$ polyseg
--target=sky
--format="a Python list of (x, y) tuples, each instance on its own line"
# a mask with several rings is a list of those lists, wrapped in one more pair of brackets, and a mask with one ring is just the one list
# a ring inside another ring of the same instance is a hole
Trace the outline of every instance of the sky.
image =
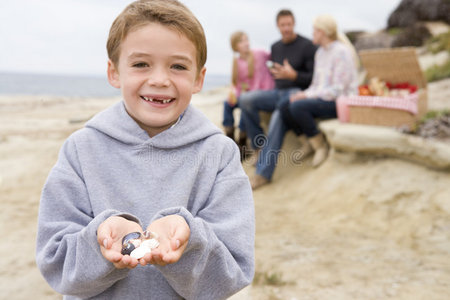
[[(110, 26), (116, 17), (131, 1), (116, 0), (22, 0), (20, 1), (0, 1), (0, 72), (40, 73), (51, 74), (105, 76), (107, 59), (106, 42)], [(401, 0), (314, 0), (181, 0), (197, 17), (205, 30), (208, 48), (207, 74), (225, 75), (230, 73), (233, 54), (229, 44), (229, 37), (235, 30), (243, 30), (249, 35), (251, 47), (269, 50), (271, 44), (281, 38), (275, 21), (276, 13), (281, 9), (286, 8), (292, 10), (296, 18), (296, 33), (312, 38), (312, 22), (317, 15), (326, 13), (334, 16), (341, 31), (360, 30), (372, 32), (385, 28), (389, 14), (398, 6)]]

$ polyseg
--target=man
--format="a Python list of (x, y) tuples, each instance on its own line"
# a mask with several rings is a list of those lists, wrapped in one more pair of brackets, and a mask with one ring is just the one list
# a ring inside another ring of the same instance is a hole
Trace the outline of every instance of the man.
[[(289, 101), (289, 96), (297, 91), (306, 89), (310, 84), (312, 79), (314, 66), (314, 56), (317, 49), (310, 40), (297, 34), (294, 30), (295, 20), (293, 13), (289, 10), (281, 10), (277, 15), (276, 19), (277, 25), (281, 35), (281, 39), (273, 44), (271, 48), (271, 58), (274, 63), (270, 70), (275, 80), (276, 89), (269, 91), (251, 91), (241, 96), (240, 105), (243, 119), (246, 125), (247, 133), (251, 140), (252, 149), (256, 150), (255, 157), (258, 157), (260, 151), (267, 143), (264, 133), (260, 125), (259, 111), (273, 112), (269, 126), (269, 131), (282, 125), (282, 120), (280, 116), (279, 105), (285, 101)], [(252, 180), (252, 186), (259, 183)]]

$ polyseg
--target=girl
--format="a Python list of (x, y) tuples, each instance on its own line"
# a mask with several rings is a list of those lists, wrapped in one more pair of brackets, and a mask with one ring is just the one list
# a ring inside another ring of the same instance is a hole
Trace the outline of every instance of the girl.
[[(239, 107), (239, 98), (242, 93), (254, 90), (269, 90), (274, 88), (274, 81), (269, 71), (267, 64), (270, 58), (270, 54), (263, 50), (251, 50), (248, 37), (243, 31), (237, 31), (232, 34), (230, 40), (232, 50), (239, 55), (233, 58), (232, 70), (231, 87), (228, 99), (224, 103), (224, 109), (223, 124), (226, 135), (234, 140), (234, 119), (233, 112), (236, 107)], [(245, 156), (246, 134), (245, 124), (241, 118), (239, 125), (239, 137), (237, 142), (241, 152), (241, 158)]]

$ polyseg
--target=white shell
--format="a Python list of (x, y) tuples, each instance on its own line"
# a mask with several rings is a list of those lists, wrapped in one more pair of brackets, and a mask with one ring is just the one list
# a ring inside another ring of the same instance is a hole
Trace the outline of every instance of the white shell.
[(159, 244), (158, 240), (154, 239), (148, 239), (141, 242), (139, 246), (130, 253), (130, 256), (135, 258), (138, 259), (139, 259), (145, 256), (145, 254), (150, 253), (151, 253), (151, 249), (155, 248), (159, 246)]
[(155, 248), (159, 246), (159, 244), (158, 240), (154, 239), (147, 239), (149, 240), (144, 240), (141, 245), (141, 247), (146, 247), (150, 249), (151, 249)]
[(131, 257), (138, 259), (142, 258), (146, 254), (151, 252), (151, 249), (147, 247), (141, 245), (141, 246), (133, 250), (130, 254)]

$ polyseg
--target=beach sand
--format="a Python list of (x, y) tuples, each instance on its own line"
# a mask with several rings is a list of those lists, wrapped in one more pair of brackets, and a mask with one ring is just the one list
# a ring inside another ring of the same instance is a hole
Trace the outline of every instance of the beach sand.
[[(254, 192), (256, 214), (256, 279), (254, 284), (235, 295), (234, 299), (447, 299), (450, 292), (450, 173), (429, 169), (418, 164), (389, 157), (357, 156), (352, 154), (332, 152), (330, 157), (319, 169), (312, 169), (309, 164), (311, 157), (300, 164), (292, 164), (287, 155), (280, 163), (274, 175), (273, 183)], [(69, 134), (83, 126), (85, 121), (101, 110), (120, 100), (116, 98), (109, 99), (15, 96), (11, 97), (1, 96), (0, 101), (0, 232), (4, 245), (0, 250), (0, 299), (60, 299), (41, 276), (35, 264), (35, 242), (40, 192), (50, 170), (56, 161), (59, 149)], [(226, 94), (226, 88), (194, 95), (193, 104), (202, 110), (219, 127), (222, 116), (222, 102)], [(430, 107), (450, 108), (448, 94), (448, 80), (430, 86)], [(283, 150), (289, 155), (297, 145), (294, 136), (289, 134)], [(248, 164), (243, 166), (250, 176), (255, 169)]]

